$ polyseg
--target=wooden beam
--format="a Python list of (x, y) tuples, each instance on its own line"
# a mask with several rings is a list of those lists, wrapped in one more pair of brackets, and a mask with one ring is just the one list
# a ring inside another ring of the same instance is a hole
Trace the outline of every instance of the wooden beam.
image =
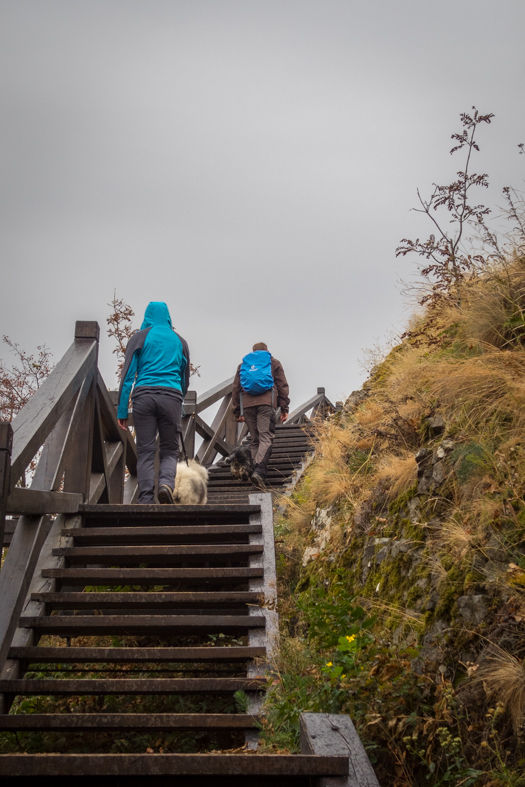
[(324, 397), (324, 394), (317, 394), (305, 403), (290, 413), (288, 418), (283, 427), (285, 427), (293, 425), (299, 421), (301, 417), (322, 401)]
[(76, 321), (75, 326), (75, 339), (82, 340), (89, 340), (99, 342), (100, 332), (100, 328), (98, 322), (94, 321)]
[(197, 397), (196, 413), (199, 413), (206, 409), (228, 394), (232, 392), (234, 377), (232, 377)]
[(138, 486), (138, 480), (136, 475), (131, 475), (131, 473), (125, 482), (124, 487), (123, 500), (123, 504), (134, 504), (138, 498), (139, 491)]
[(81, 494), (54, 491), (47, 491), (15, 487), (11, 492), (7, 500), (7, 514), (37, 515), (67, 513), (75, 513), (79, 510), (79, 506), (84, 502)]
[(13, 431), (10, 423), (6, 422), (0, 422), (0, 555), (4, 543), (5, 523), (5, 519), (7, 504), (7, 500), (10, 488), (11, 470), (11, 458), (13, 435)]
[(88, 372), (77, 395), (71, 401), (46, 440), (42, 453), (31, 484), (31, 488), (45, 491), (56, 490), (60, 487), (65, 466), (67, 454), (75, 438), (80, 422), (95, 370), (94, 366)]
[(227, 420), (230, 416), (232, 411), (232, 399), (231, 394), (225, 396), (213, 421), (211, 427), (214, 434), (212, 438), (208, 440), (205, 439), (197, 455), (202, 464), (207, 465), (212, 464), (217, 453), (215, 446), (216, 440), (224, 437), (225, 428)]
[(206, 424), (200, 416), (196, 414), (195, 419), (195, 428), (198, 434), (206, 439), (213, 440), (213, 445), (222, 456), (229, 456), (233, 450), (234, 446), (228, 445), (225, 441), (218, 437), (216, 437), (211, 427)]
[(301, 754), (334, 757), (346, 756), (348, 760), (348, 775), (337, 778), (319, 779), (319, 787), (380, 787), (369, 759), (357, 732), (349, 716), (337, 714), (315, 713), (301, 713), (300, 718)]
[(71, 442), (65, 460), (65, 470), (64, 491), (84, 494), (84, 500), (88, 499), (91, 479), (93, 434), (96, 388), (96, 377), (92, 381), (81, 413), (79, 426), (76, 432), (75, 440)]
[(12, 638), (18, 624), (18, 621), (42, 546), (49, 531), (51, 524), (50, 516), (38, 517), (22, 516), (19, 520), (10, 546), (0, 574), (0, 597), (2, 601), (0, 608), (0, 672), (7, 657)]
[[(261, 524), (261, 532), (249, 534), (249, 546), (263, 546), (263, 552), (249, 557), (249, 568), (262, 569), (262, 576), (251, 578), (249, 582), (249, 590), (260, 594), (264, 600), (264, 606), (260, 609), (254, 606), (249, 607), (250, 615), (263, 614), (266, 620), (265, 629), (249, 630), (248, 641), (250, 647), (265, 647), (268, 660), (267, 664), (260, 661), (248, 665), (247, 676), (253, 678), (266, 676), (271, 666), (275, 661), (279, 645), (279, 625), (277, 609), (277, 583), (274, 535), (272, 494), (268, 493), (249, 494), (249, 504), (260, 506), (260, 512), (250, 515), (250, 524)], [(262, 708), (262, 697), (251, 691), (248, 695), (248, 713), (258, 713)], [(246, 745), (252, 750), (258, 747), (258, 734), (248, 731), (245, 736)]]
[(122, 442), (108, 443), (107, 441), (105, 445), (106, 455), (106, 460), (108, 472), (107, 482), (108, 490), (108, 502), (117, 504), (122, 502), (123, 498), (125, 465), (124, 467), (124, 447)]
[(96, 341), (77, 339), (57, 365), (13, 421), (13, 439), (11, 484), (12, 488), (21, 476), (23, 472), (57, 422), (80, 387), (90, 368), (96, 364), (98, 346)]
[(125, 443), (126, 432), (120, 428), (118, 424), (116, 408), (112, 400), (111, 394), (118, 394), (118, 392), (110, 392), (107, 388), (99, 370), (97, 373), (97, 392), (102, 420), (107, 431), (113, 441), (120, 440)]

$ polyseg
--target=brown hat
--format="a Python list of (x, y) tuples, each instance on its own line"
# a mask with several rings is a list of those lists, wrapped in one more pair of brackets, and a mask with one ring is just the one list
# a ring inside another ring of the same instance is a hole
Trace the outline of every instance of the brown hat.
[(267, 345), (264, 343), (261, 342), (254, 344), (252, 350), (253, 352), (258, 351), (268, 351)]

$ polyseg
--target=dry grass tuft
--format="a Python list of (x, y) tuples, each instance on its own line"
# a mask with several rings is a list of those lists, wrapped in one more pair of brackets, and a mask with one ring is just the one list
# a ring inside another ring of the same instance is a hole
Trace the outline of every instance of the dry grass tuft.
[(462, 561), (475, 544), (478, 538), (478, 533), (471, 527), (455, 519), (449, 519), (443, 523), (440, 529), (439, 540), (440, 546), (444, 553), (453, 556), (455, 561)]
[(518, 734), (523, 725), (525, 708), (525, 663), (509, 653), (494, 645), (495, 650), (488, 660), (480, 668), (478, 675), (482, 681), (489, 700), (494, 699), (505, 707), (511, 717), (515, 733)]
[(417, 464), (413, 455), (406, 457), (401, 457), (391, 454), (383, 458), (380, 468), (375, 475), (375, 479), (383, 484), (389, 491), (389, 497), (394, 498), (406, 491), (412, 486), (417, 478)]

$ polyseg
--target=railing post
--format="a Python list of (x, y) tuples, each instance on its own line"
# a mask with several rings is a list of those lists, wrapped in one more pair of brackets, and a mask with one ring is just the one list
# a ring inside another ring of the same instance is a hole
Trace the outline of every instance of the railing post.
[(182, 434), (186, 451), (189, 458), (193, 458), (195, 453), (195, 418), (197, 406), (197, 392), (189, 390), (186, 394), (184, 401), (184, 411), (185, 415), (182, 419)]
[(10, 489), (11, 465), (11, 456), (13, 437), (13, 431), (10, 423), (1, 421), (0, 424), (0, 554), (3, 547), (5, 527), (5, 517), (8, 497)]
[[(95, 409), (97, 378), (95, 373), (84, 407), (82, 420), (67, 459), (64, 487), (64, 491), (82, 493), (85, 501), (89, 500), (90, 483), (92, 468), (93, 438)], [(75, 343), (86, 341), (97, 341), (97, 354), (94, 361), (96, 370), (98, 358), (98, 345), (100, 333), (100, 328), (98, 322), (92, 321), (76, 321), (75, 326)]]

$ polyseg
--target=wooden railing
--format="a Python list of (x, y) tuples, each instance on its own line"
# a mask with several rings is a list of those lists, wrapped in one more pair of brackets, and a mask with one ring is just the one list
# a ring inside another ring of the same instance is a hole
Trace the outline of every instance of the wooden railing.
[[(80, 503), (134, 503), (137, 497), (136, 449), (132, 434), (119, 428), (116, 415), (116, 391), (108, 391), (97, 367), (99, 328), (97, 322), (77, 322), (73, 344), (45, 381), (11, 424), (0, 422), (0, 545), (3, 541), (6, 514), (21, 514), (21, 531), (26, 528), (23, 518), (77, 512)], [(204, 465), (211, 465), (219, 455), (227, 457), (246, 435), (246, 424), (235, 421), (232, 410), (233, 377), (202, 394), (189, 390), (184, 401), (182, 424), (183, 439), (188, 456), (195, 457)], [(315, 396), (291, 412), (285, 426), (299, 425), (337, 410), (326, 397), (324, 388), (318, 388)], [(38, 462), (29, 488), (19, 483), (40, 451)], [(203, 417), (206, 410), (220, 403), (210, 425)], [(195, 453), (197, 435), (203, 440)]]
[[(246, 425), (238, 422), (233, 418), (232, 391), (234, 378), (232, 377), (198, 397), (195, 391), (188, 391), (184, 403), (184, 412), (182, 428), (184, 442), (188, 456), (195, 456), (195, 439), (197, 434), (204, 439), (196, 454), (196, 456), (203, 465), (212, 465), (218, 454), (228, 456), (242, 441), (247, 432)], [(330, 413), (337, 411), (343, 405), (339, 402), (334, 406), (326, 397), (324, 388), (317, 388), (317, 394), (290, 414), (284, 426), (301, 425), (317, 417), (323, 418)], [(202, 412), (216, 403), (221, 402), (211, 425), (207, 424), (202, 417)], [(277, 419), (281, 410), (277, 409)]]
[[(5, 515), (19, 515), (16, 527), (9, 527), (9, 548), (0, 573), (0, 665), (6, 655), (5, 648), (17, 620), (43, 544), (51, 527), (53, 515), (76, 513), (81, 503), (134, 503), (138, 495), (136, 446), (131, 433), (119, 428), (116, 411), (116, 392), (108, 390), (98, 370), (99, 325), (95, 322), (77, 322), (73, 344), (34, 395), (11, 423), (0, 422), (0, 546), (4, 543)], [(188, 456), (198, 458), (204, 465), (211, 465), (218, 455), (228, 456), (246, 435), (246, 426), (234, 419), (232, 409), (233, 377), (201, 395), (189, 390), (184, 402), (182, 424), (183, 438)], [(315, 396), (290, 414), (286, 426), (306, 423), (309, 418), (322, 417), (336, 409), (325, 396), (324, 389), (319, 388)], [(210, 425), (202, 418), (206, 410), (219, 402), (218, 409)], [(26, 471), (35, 460), (36, 466), (29, 487), (25, 486)], [(196, 435), (203, 439), (195, 454)]]
[[(51, 515), (77, 512), (81, 503), (112, 503), (133, 502), (137, 494), (136, 449), (132, 436), (119, 428), (111, 398), (98, 370), (99, 325), (95, 322), (77, 322), (73, 344), (48, 377), (11, 424), (0, 423), (0, 535), (3, 543), (5, 514), (20, 514), (0, 575), (0, 666), (4, 661), (19, 615), (44, 542), (52, 524)], [(25, 477), (27, 468), (39, 453), (39, 457), (29, 488), (16, 485)]]

